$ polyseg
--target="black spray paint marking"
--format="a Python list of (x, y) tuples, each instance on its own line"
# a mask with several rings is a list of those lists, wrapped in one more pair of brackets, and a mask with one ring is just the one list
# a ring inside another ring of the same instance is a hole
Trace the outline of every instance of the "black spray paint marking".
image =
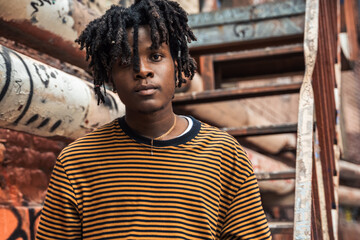
[(21, 90), (21, 88), (23, 84), (22, 80), (15, 80), (15, 82), (18, 86), (18, 89), (16, 91), (17, 94), (20, 94)]
[(35, 215), (35, 210), (31, 208), (28, 210), (29, 214), (30, 234), (31, 235), (30, 238), (31, 240), (35, 240), (35, 223), (38, 217), (39, 219), (41, 212), (42, 211), (38, 211)]
[[(49, 84), (50, 77), (46, 70), (46, 69), (43, 65), (39, 65), (39, 68), (34, 62), (33, 66), (34, 65), (36, 72), (38, 75), (42, 83), (44, 84), (45, 88), (47, 88)], [(41, 69), (44, 74), (45, 74), (44, 79), (41, 73), (40, 72)]]
[(4, 59), (6, 70), (6, 79), (5, 84), (3, 88), (0, 93), (0, 102), (1, 102), (5, 95), (8, 90), (10, 84), (11, 78), (11, 71), (12, 71), (11, 67), (11, 62), (8, 49), (6, 47), (2, 47), (2, 52), (0, 52), (0, 53)]
[(67, 22), (66, 17), (62, 15), (60, 11), (58, 9), (57, 13), (58, 12), (59, 19), (61, 19), (63, 24), (66, 24)]
[(13, 206), (10, 207), (11, 211), (15, 216), (16, 218), (18, 223), (16, 228), (13, 232), (8, 239), (9, 240), (14, 240), (19, 239), (19, 238), (24, 240), (28, 240), (28, 237), (26, 233), (22, 228), (22, 220), (20, 215), (16, 208)]
[(26, 123), (26, 125), (28, 125), (36, 121), (39, 117), (39, 116), (40, 115), (36, 114), (30, 118)]
[(50, 118), (47, 118), (43, 120), (37, 128), (39, 129), (43, 127), (48, 124), (48, 123), (50, 120)]
[(113, 101), (113, 105), (114, 105), (117, 112), (118, 112), (118, 107), (117, 103), (112, 95), (109, 94), (109, 98), (110, 96), (112, 103)]
[(33, 7), (34, 10), (31, 15), (32, 16), (37, 12), (39, 11), (38, 7), (40, 7), (44, 6), (44, 2), (48, 3), (50, 5), (55, 4), (55, 1), (52, 1), (52, 2), (49, 0), (38, 0), (38, 2), (33, 1), (29, 4)]
[(50, 132), (53, 132), (61, 125), (62, 121), (60, 120), (59, 120), (51, 127)]
[(29, 77), (30, 85), (30, 89), (28, 99), (26, 103), (25, 107), (23, 111), (19, 116), (14, 122), (15, 125), (19, 123), (19, 122), (24, 116), (28, 110), (30, 106), (32, 100), (34, 87), (33, 80), (30, 72), (28, 67), (20, 55), (13, 51), (11, 51), (12, 53), (18, 57), (23, 64), (26, 70)]
[(56, 75), (52, 72), (50, 74), (51, 77), (56, 79)]
[(110, 107), (108, 108), (112, 110), (113, 108), (111, 99), (107, 96), (109, 95), (105, 95), (104, 98), (105, 102), (104, 100), (104, 105)]

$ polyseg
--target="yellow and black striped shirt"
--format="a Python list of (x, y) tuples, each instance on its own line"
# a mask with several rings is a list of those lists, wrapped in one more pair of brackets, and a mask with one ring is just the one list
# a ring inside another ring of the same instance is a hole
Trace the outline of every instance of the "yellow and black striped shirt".
[(124, 118), (120, 118), (77, 140), (64, 149), (58, 158), (52, 174), (37, 233), (37, 239), (184, 239), (271, 239), (267, 221), (262, 208), (258, 185), (251, 164), (243, 150), (233, 137), (222, 131), (192, 118), (194, 124), (190, 131), (175, 139), (164, 141), (154, 141), (152, 146), (150, 140), (138, 135), (127, 126)]

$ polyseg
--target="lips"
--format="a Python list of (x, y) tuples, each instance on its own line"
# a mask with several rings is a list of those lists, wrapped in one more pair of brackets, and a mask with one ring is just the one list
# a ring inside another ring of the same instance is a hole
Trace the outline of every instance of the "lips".
[(145, 85), (141, 85), (135, 88), (135, 92), (139, 94), (139, 95), (146, 96), (152, 95), (156, 92), (158, 88), (155, 85), (149, 84)]

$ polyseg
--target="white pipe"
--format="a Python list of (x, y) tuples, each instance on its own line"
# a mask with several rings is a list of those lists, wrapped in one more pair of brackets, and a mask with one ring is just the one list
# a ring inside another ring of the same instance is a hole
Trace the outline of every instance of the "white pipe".
[(33, 134), (47, 137), (54, 136), (60, 136), (72, 139), (80, 137), (98, 127), (124, 114), (124, 106), (120, 101), (117, 95), (107, 90), (106, 100), (106, 104), (97, 105), (97, 101), (94, 93), (92, 85), (76, 77), (63, 72), (4, 47), (0, 45), (0, 127), (27, 132)]

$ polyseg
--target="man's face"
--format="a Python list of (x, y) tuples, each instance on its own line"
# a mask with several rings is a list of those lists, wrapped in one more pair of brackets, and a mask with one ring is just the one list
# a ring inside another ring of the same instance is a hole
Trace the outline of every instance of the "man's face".
[[(140, 63), (140, 72), (134, 72), (132, 64), (128, 65), (121, 65), (118, 60), (112, 67), (112, 78), (116, 89), (121, 100), (124, 104), (126, 108), (126, 112), (143, 113), (153, 113), (163, 109), (171, 107), (171, 102), (175, 89), (175, 81), (174, 62), (171, 55), (169, 46), (163, 42), (159, 49), (151, 49), (152, 42), (150, 35), (150, 30), (148, 26), (140, 26), (138, 33), (138, 48)], [(133, 46), (133, 29), (128, 29), (128, 39), (130, 46)]]

